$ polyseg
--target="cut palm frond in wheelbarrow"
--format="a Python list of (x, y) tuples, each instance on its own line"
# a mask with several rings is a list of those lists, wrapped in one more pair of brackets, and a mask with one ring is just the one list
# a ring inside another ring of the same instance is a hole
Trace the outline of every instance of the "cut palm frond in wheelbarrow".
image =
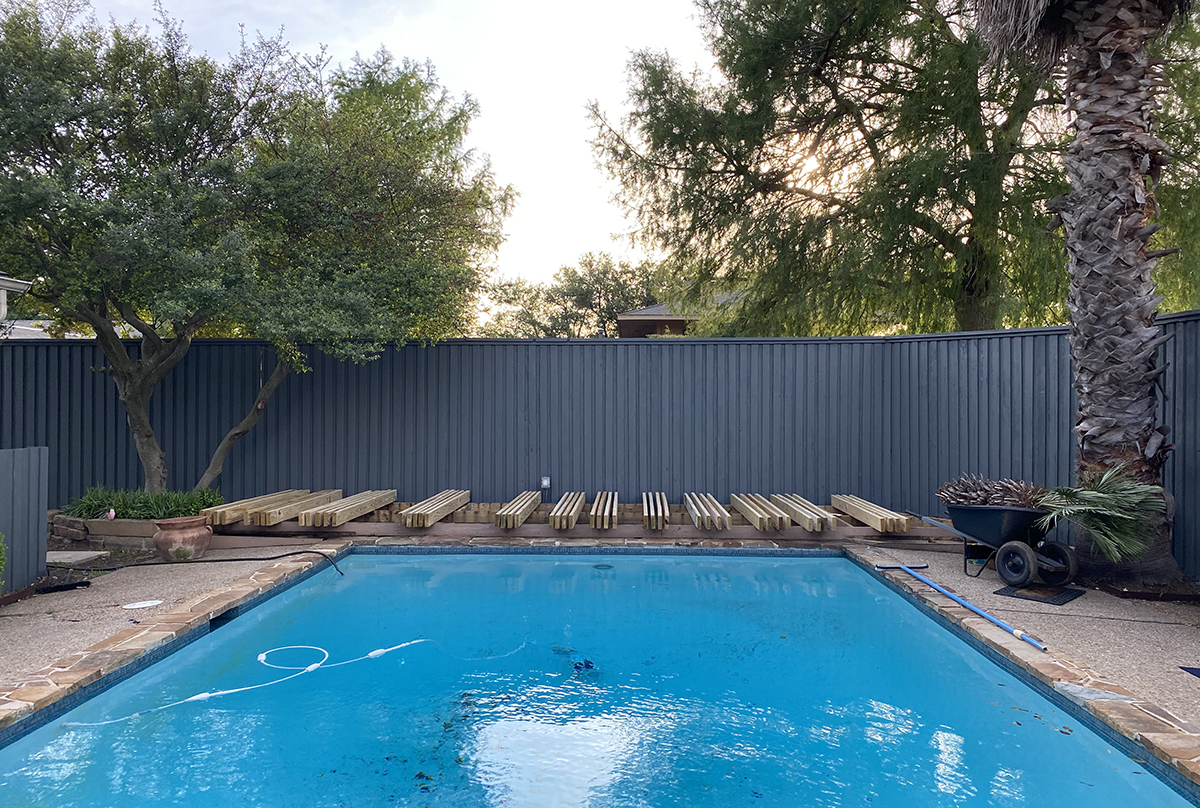
[(995, 505), (947, 505), (953, 526), (909, 511), (909, 515), (958, 535), (964, 540), (964, 571), (967, 575), (968, 542), (984, 546), (992, 550), (973, 577), (979, 577), (989, 561), (994, 558), (999, 575), (1007, 585), (1018, 588), (1028, 585), (1036, 575), (1048, 585), (1061, 586), (1071, 582), (1077, 574), (1078, 566), (1074, 550), (1062, 542), (1045, 540), (1046, 530), (1037, 523), (1049, 513), (1043, 509)]

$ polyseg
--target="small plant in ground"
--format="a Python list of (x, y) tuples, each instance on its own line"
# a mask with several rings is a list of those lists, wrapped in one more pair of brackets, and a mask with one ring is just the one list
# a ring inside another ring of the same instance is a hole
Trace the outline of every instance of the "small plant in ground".
[(153, 492), (118, 490), (101, 487), (88, 488), (86, 493), (68, 503), (62, 512), (68, 516), (86, 519), (106, 518), (110, 510), (114, 512), (114, 518), (154, 520), (198, 515), (202, 509), (224, 504), (224, 500), (219, 491), (208, 489), (187, 492), (179, 491)]
[(1139, 556), (1147, 547), (1146, 529), (1158, 515), (1165, 511), (1165, 500), (1161, 486), (1138, 483), (1127, 473), (1123, 462), (1106, 470), (1080, 474), (1080, 486), (1074, 488), (1062, 487), (1045, 492), (1041, 500), (1041, 507), (1051, 512), (1038, 522), (1040, 527), (1050, 530), (1062, 519), (1068, 519), (1088, 531), (1093, 548), (1114, 562)]
[(984, 505), (1029, 508), (1040, 508), (1040, 498), (1046, 493), (1044, 488), (1019, 480), (1009, 479), (991, 480), (975, 475), (967, 475), (946, 483), (938, 489), (937, 496), (947, 505)]
[[(6, 565), (6, 552), (5, 548), (4, 535), (0, 532), (0, 576), (2, 576)], [(4, 582), (3, 577), (0, 577), (0, 587), (2, 587)]]

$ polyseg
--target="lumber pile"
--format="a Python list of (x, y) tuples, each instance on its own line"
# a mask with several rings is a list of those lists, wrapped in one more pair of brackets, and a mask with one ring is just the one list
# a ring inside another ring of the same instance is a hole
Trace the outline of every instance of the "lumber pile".
[(247, 509), (243, 524), (262, 526), (273, 526), (297, 517), (300, 512), (333, 502), (342, 498), (342, 491), (338, 489), (328, 489), (318, 492), (293, 495), (286, 499), (261, 503)]
[(907, 516), (885, 509), (868, 501), (852, 495), (832, 495), (831, 500), (831, 506), (868, 525), (880, 533), (886, 533), (907, 532), (911, 525), (911, 518)]
[(505, 529), (511, 529), (521, 526), (541, 503), (541, 492), (536, 490), (523, 492), (496, 512), (495, 517), (495, 527)]
[(470, 490), (447, 489), (400, 512), (399, 517), (406, 527), (416, 527), (427, 528), (440, 520), (447, 515), (468, 503), (470, 499)]
[(743, 515), (751, 525), (762, 531), (784, 529), (790, 526), (790, 517), (782, 510), (760, 495), (756, 494), (731, 495), (731, 505)]
[(834, 514), (794, 494), (772, 494), (769, 501), (787, 514), (792, 521), (809, 532), (818, 532), (836, 527), (837, 518)]
[(325, 527), (334, 527), (339, 526), (395, 501), (397, 490), (370, 490), (345, 498), (339, 499), (307, 509), (298, 512), (297, 516), (300, 526)]
[(602, 491), (597, 493), (589, 518), (590, 524), (593, 529), (609, 529), (618, 525), (618, 511), (619, 505), (617, 492), (613, 491), (609, 492)]
[(275, 501), (298, 497), (309, 493), (309, 489), (291, 489), (283, 491), (238, 501), (201, 510), (200, 515), (205, 516), (207, 525), (228, 525), (244, 521), (248, 510)]
[(665, 492), (642, 492), (643, 527), (653, 530), (663, 530), (669, 525), (669, 505)]
[(703, 493), (684, 493), (684, 505), (694, 524), (697, 528), (706, 530), (717, 529), (728, 529), (731, 525), (731, 516), (728, 512), (711, 494)]
[(586, 503), (585, 492), (567, 492), (562, 496), (549, 515), (549, 524), (552, 529), (565, 530), (574, 528)]

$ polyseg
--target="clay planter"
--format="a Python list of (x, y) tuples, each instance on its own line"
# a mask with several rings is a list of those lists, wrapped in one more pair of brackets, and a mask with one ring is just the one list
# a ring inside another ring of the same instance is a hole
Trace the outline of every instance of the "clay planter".
[(166, 561), (187, 561), (201, 558), (209, 547), (212, 534), (212, 527), (205, 524), (206, 516), (192, 516), (157, 520), (153, 523), (160, 529), (154, 534), (153, 541), (160, 558)]

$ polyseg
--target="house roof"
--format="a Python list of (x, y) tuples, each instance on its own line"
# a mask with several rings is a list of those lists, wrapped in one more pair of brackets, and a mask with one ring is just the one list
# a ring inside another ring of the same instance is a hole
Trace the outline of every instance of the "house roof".
[(663, 319), (667, 318), (685, 320), (694, 320), (699, 318), (694, 316), (674, 313), (667, 309), (667, 304), (659, 303), (651, 306), (618, 314), (617, 317), (618, 321), (622, 320), (645, 319)]
[(0, 273), (0, 291), (25, 293), (33, 283), (29, 281), (19, 280)]

